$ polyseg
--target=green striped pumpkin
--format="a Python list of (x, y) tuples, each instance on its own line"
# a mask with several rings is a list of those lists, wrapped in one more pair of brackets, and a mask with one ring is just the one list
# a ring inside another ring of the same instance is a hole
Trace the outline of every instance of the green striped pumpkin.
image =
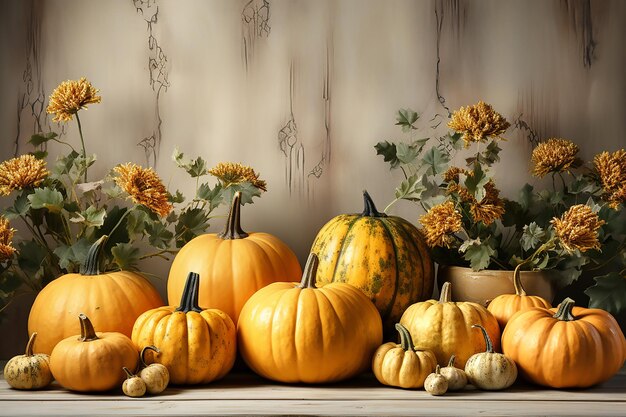
[(395, 332), (394, 327), (407, 307), (416, 302), (428, 299), (432, 296), (434, 280), (434, 268), (427, 248), (419, 230), (412, 224), (400, 217), (379, 213), (367, 191), (364, 191), (364, 211), (360, 214), (342, 214), (330, 220), (319, 232), (313, 244), (311, 251), (319, 256), (318, 278), (317, 285), (321, 286), (333, 282), (346, 282), (359, 288), (374, 302), (382, 317), (386, 334), (390, 335)]

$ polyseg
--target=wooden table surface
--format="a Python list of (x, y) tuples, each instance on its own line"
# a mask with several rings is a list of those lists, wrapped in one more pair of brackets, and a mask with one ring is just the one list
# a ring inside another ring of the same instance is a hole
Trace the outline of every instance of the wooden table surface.
[(456, 416), (493, 415), (506, 416), (537, 415), (560, 416), (626, 416), (626, 367), (618, 375), (600, 386), (583, 390), (548, 390), (520, 383), (503, 392), (478, 391), (470, 387), (460, 393), (449, 393), (441, 397), (433, 397), (423, 391), (413, 391), (383, 387), (370, 374), (340, 384), (321, 386), (291, 386), (272, 383), (254, 375), (245, 373), (231, 374), (223, 380), (210, 385), (191, 387), (169, 387), (162, 395), (135, 399), (127, 398), (120, 392), (101, 394), (81, 394), (65, 391), (55, 383), (49, 389), (41, 391), (19, 391), (10, 388), (4, 379), (0, 379), (0, 416), (73, 416), (77, 415), (126, 416), (265, 415), (327, 415), (350, 416), (393, 415), (449, 415)]

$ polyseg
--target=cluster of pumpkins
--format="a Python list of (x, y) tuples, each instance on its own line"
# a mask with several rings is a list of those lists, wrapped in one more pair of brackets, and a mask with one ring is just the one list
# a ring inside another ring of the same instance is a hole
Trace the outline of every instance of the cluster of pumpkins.
[[(439, 393), (443, 381), (450, 385), (448, 374), (464, 369), (470, 382), (481, 388), (498, 389), (512, 384), (518, 371), (529, 380), (553, 387), (588, 386), (606, 380), (621, 367), (626, 357), (626, 340), (612, 316), (600, 310), (573, 308), (573, 302), (563, 302), (556, 314), (545, 308), (520, 312), (508, 320), (514, 311), (523, 310), (536, 299), (521, 293), (492, 301), (490, 311), (476, 303), (450, 302), (450, 284), (443, 285), (440, 300), (426, 300), (433, 293), (434, 269), (419, 230), (404, 219), (379, 213), (365, 191), (363, 213), (336, 216), (318, 232), (303, 272), (292, 250), (277, 238), (266, 233), (247, 233), (240, 227), (240, 196), (235, 194), (224, 232), (196, 237), (180, 250), (171, 267), (167, 285), (169, 306), (164, 306), (156, 289), (141, 275), (126, 271), (100, 273), (98, 266), (106, 237), (93, 244), (81, 273), (64, 275), (46, 286), (34, 302), (29, 319), (29, 334), (40, 334), (29, 349), (50, 355), (51, 373), (63, 387), (78, 391), (110, 390), (127, 379), (126, 386), (142, 385), (129, 370), (136, 368), (139, 351), (141, 363), (164, 365), (172, 384), (204, 384), (220, 379), (232, 369), (238, 351), (251, 370), (268, 379), (288, 383), (328, 383), (343, 380), (370, 369), (383, 384), (407, 388), (427, 387)], [(383, 343), (383, 337), (394, 336), (396, 330), (400, 333), (401, 344)], [(454, 360), (443, 368), (453, 354), (461, 369), (454, 368)], [(81, 346), (83, 350), (64, 348), (64, 343)], [(105, 374), (110, 382), (106, 387), (100, 383)], [(497, 353), (502, 342), (504, 355)], [(508, 321), (502, 336), (500, 328)]]

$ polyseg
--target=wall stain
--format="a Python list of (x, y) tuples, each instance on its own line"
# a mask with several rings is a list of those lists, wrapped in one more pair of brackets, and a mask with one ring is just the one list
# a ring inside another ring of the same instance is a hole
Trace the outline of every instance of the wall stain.
[(513, 127), (521, 131), (533, 148), (541, 142), (554, 135), (555, 131), (558, 126), (558, 103), (550, 92), (550, 88), (540, 88), (532, 85), (525, 91), (518, 92), (517, 116), (512, 119), (512, 123)]
[(298, 130), (294, 112), (294, 106), (293, 106), (295, 90), (295, 66), (292, 60), (290, 64), (289, 87), (289, 95), (290, 109), (289, 118), (285, 125), (278, 131), (278, 138), (279, 148), (283, 153), (286, 161), (285, 172), (285, 177), (290, 196), (295, 190), (301, 190), (305, 180), (305, 173), (304, 169), (305, 159), (305, 150), (303, 145), (298, 136)]
[(254, 55), (256, 43), (259, 38), (268, 37), (271, 30), (269, 23), (270, 17), (270, 4), (268, 0), (248, 0), (245, 4), (241, 12), (242, 28), (242, 57), (246, 73), (252, 61)]
[(562, 7), (565, 12), (569, 21), (569, 27), (575, 34), (581, 50), (582, 60), (583, 66), (589, 70), (596, 59), (595, 52), (598, 43), (594, 35), (594, 18), (591, 5), (591, 0), (561, 0)]

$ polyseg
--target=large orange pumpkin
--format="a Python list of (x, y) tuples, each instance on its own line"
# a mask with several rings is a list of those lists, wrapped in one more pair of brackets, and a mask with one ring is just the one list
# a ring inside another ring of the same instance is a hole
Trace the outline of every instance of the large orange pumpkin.
[(511, 318), (505, 328), (502, 338), (503, 352), (515, 361), (522, 376), (529, 381), (542, 385), (557, 388), (588, 387), (606, 381), (622, 367), (626, 358), (626, 340), (616, 320), (604, 310), (575, 307), (572, 299), (567, 298), (555, 309), (534, 308), (518, 313)]
[(213, 308), (221, 310), (228, 314), (236, 324), (241, 309), (247, 300), (258, 290), (273, 282), (297, 280), (301, 274), (301, 268), (293, 251), (277, 237), (267, 233), (247, 233), (242, 230), (240, 224), (240, 193), (235, 193), (225, 229), (220, 234), (204, 234), (193, 239), (182, 248), (175, 258), (170, 270), (167, 288), (169, 304), (174, 305), (180, 299), (185, 283), (185, 277), (189, 271), (196, 271), (200, 276), (200, 286), (199, 305), (205, 308)]
[(80, 325), (76, 318), (80, 312), (86, 314), (100, 332), (118, 332), (130, 337), (135, 319), (146, 310), (164, 305), (158, 292), (147, 279), (137, 273), (126, 271), (100, 272), (100, 258), (107, 239), (106, 234), (92, 245), (80, 273), (72, 273), (61, 276), (47, 285), (37, 296), (31, 309), (28, 322), (28, 333), (38, 332), (38, 336), (35, 342), (34, 351), (50, 354), (57, 343), (65, 338), (80, 333)]
[(274, 283), (260, 290), (251, 297), (241, 311), (238, 324), (239, 349), (243, 358), (253, 371), (266, 378), (287, 383), (326, 383), (347, 379), (369, 368), (374, 353), (382, 340), (382, 323), (378, 311), (368, 298), (358, 289), (346, 283), (333, 283), (316, 289), (315, 280), (318, 261), (316, 254), (311, 254), (306, 264), (301, 283)]
[(426, 300), (432, 296), (434, 279), (432, 262), (420, 231), (412, 224), (400, 217), (391, 216), (378, 212), (369, 194), (364, 190), (364, 211), (359, 214), (344, 214), (331, 219), (319, 232), (312, 246), (311, 252), (318, 254), (320, 261), (317, 285), (322, 286), (332, 282), (345, 282), (353, 285), (360, 289), (374, 302), (382, 317), (386, 334), (395, 334), (395, 325), (407, 307), (416, 302)]

